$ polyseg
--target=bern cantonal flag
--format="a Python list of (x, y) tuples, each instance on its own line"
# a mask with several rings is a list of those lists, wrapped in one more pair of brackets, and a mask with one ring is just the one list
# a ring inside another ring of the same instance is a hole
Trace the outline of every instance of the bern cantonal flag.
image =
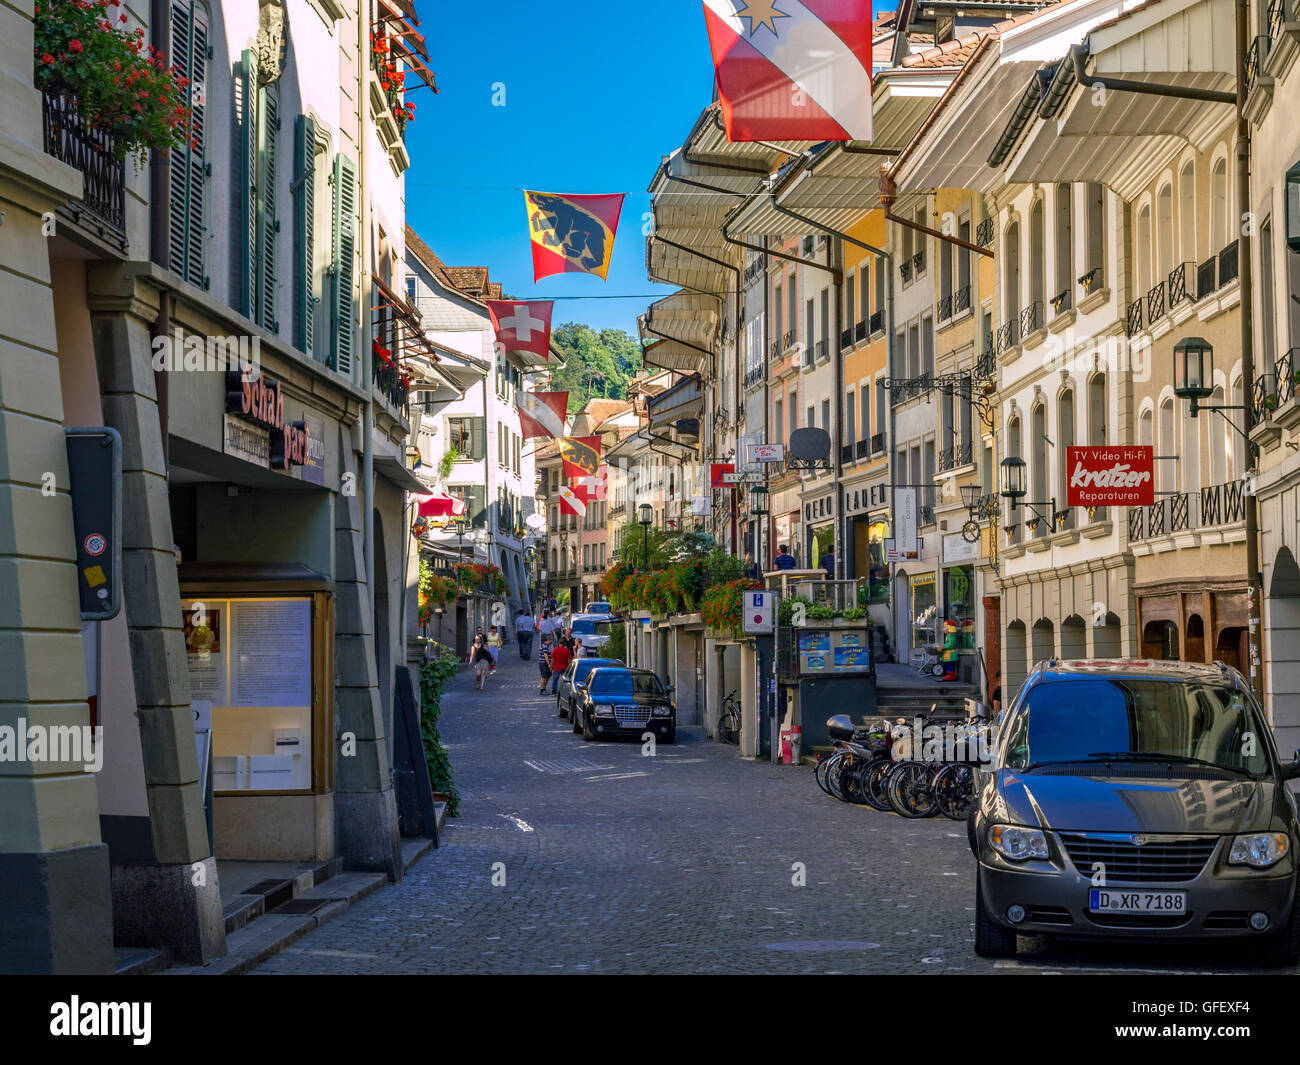
[(561, 273), (582, 272), (596, 274), (605, 280), (609, 267), (624, 194), (592, 195), (567, 195), (530, 191), (525, 191), (534, 268), (534, 280)]
[(486, 302), (492, 323), (496, 340), (502, 351), (528, 352), (548, 360), (550, 342), (553, 301), (532, 301), (490, 300)]
[(560, 499), (560, 513), (565, 514), (570, 514), (585, 518), (588, 504), (567, 485), (560, 485), (558, 492)]
[(872, 136), (871, 41), (872, 16), (870, 0), (752, 0), (739, 6), (731, 0), (704, 0), (704, 11), (716, 73), (717, 87), (729, 142), (870, 140)]
[(569, 392), (539, 393), (520, 391), (516, 393), (516, 404), (519, 417), (522, 436), (525, 440), (536, 437), (555, 438), (564, 436)]
[(570, 481), (597, 475), (600, 467), (601, 437), (596, 435), (578, 438), (562, 437), (558, 441), (562, 462), (564, 477)]
[(587, 503), (605, 501), (607, 497), (606, 492), (607, 486), (608, 466), (602, 463), (597, 474), (593, 476), (588, 476), (577, 479), (571, 486), (573, 494)]

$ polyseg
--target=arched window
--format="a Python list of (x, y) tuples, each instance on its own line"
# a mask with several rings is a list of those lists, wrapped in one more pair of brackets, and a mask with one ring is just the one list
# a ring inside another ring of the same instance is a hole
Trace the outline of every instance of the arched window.
[(1038, 324), (1042, 324), (1044, 293), (1044, 276), (1045, 270), (1044, 247), (1045, 243), (1044, 226), (1044, 201), (1040, 198), (1033, 203), (1030, 216), (1030, 241), (1028, 270), (1030, 289), (1028, 306), (1036, 312)]
[[(1006, 441), (1006, 457), (1022, 457), (1021, 422), (1019, 416), (1013, 416), (1008, 422)], [(1010, 543), (1019, 543), (1021, 523), (1008, 521), (1008, 525), (1012, 528), (1009, 537)]]
[(1072, 306), (1071, 295), (1075, 279), (1072, 214), (1073, 207), (1072, 186), (1068, 184), (1058, 184), (1056, 188), (1055, 263), (1055, 278), (1053, 286), (1058, 296), (1063, 296), (1057, 307), (1057, 313), (1062, 313)]
[(1157, 235), (1157, 248), (1156, 272), (1152, 283), (1153, 287), (1163, 282), (1173, 269), (1174, 227), (1172, 185), (1166, 184), (1160, 190), (1157, 196), (1156, 231)]
[(1162, 402), (1160, 409), (1159, 440), (1155, 462), (1157, 484), (1162, 492), (1172, 492), (1177, 490), (1177, 462), (1175, 448), (1175, 436), (1174, 403), (1170, 397)]
[(1138, 293), (1143, 296), (1151, 289), (1153, 272), (1152, 255), (1152, 233), (1151, 210), (1148, 204), (1139, 211), (1136, 249)]
[[(1045, 404), (1039, 402), (1033, 409), (1031, 420), (1032, 487), (1033, 497), (1032, 502), (1043, 502), (1048, 500), (1050, 479), (1048, 465), (1046, 411)], [(1050, 534), (1049, 521), (1039, 521), (1034, 534), (1041, 537)]]
[[(1075, 444), (1075, 414), (1074, 391), (1067, 387), (1058, 398), (1058, 413), (1056, 435), (1054, 440), (1057, 457), (1057, 482), (1060, 493), (1064, 497), (1069, 481), (1069, 471), (1067, 462), (1068, 448)], [(1065, 497), (1059, 498), (1057, 507), (1067, 513), (1061, 528), (1070, 529), (1075, 527), (1075, 509), (1066, 506)]]
[(1179, 183), (1180, 247), (1179, 251), (1180, 261), (1195, 263), (1199, 261), (1197, 256), (1195, 191), (1195, 172), (1194, 161), (1189, 160), (1181, 171)]
[(1236, 479), (1245, 468), (1245, 445), (1242, 433), (1244, 433), (1244, 393), (1242, 377), (1238, 376), (1232, 382), (1232, 398), (1230, 403), (1233, 408), (1226, 413), (1236, 427), (1233, 432), (1227, 434), (1229, 461), (1228, 479)]
[(1150, 446), (1154, 444), (1153, 433), (1153, 415), (1151, 409), (1146, 409), (1140, 414), (1139, 421), (1138, 443), (1141, 445)]
[[(1230, 454), (1227, 443), (1228, 427), (1223, 418), (1216, 417), (1209, 421), (1210, 482), (1215, 485), (1223, 484), (1228, 478), (1227, 472), (1230, 460)], [(1224, 389), (1216, 386), (1210, 400), (1211, 406), (1220, 406), (1225, 404)]]
[(1012, 222), (1007, 229), (1005, 239), (1006, 253), (1004, 257), (1004, 309), (1003, 322), (1012, 324), (1013, 340), (1016, 333), (1021, 304), (1020, 281), (1020, 234), (1018, 222)]
[(1212, 171), (1210, 195), (1211, 227), (1211, 245), (1208, 250), (1211, 255), (1223, 249), (1228, 242), (1228, 208), (1226, 166), (1226, 159), (1221, 158), (1215, 163)]
[(1090, 291), (1096, 292), (1104, 285), (1105, 275), (1106, 243), (1105, 238), (1105, 188), (1099, 183), (1089, 183), (1084, 186), (1085, 192), (1087, 219), (1087, 245), (1085, 267), (1088, 272), (1094, 271), (1090, 286)]
[[(1107, 427), (1106, 422), (1107, 405), (1106, 388), (1106, 378), (1104, 373), (1097, 373), (1088, 381), (1087, 404), (1087, 443), (1091, 446), (1100, 446), (1106, 444)], [(1093, 520), (1100, 522), (1108, 520), (1108, 511), (1106, 507), (1097, 507), (1093, 514)]]

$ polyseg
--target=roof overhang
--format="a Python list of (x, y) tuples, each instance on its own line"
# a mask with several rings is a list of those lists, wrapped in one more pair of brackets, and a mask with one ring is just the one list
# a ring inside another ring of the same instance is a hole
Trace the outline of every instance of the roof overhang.
[(696, 349), (686, 346), (675, 340), (661, 339), (648, 344), (643, 348), (642, 359), (644, 364), (658, 368), (686, 374), (701, 373), (705, 370), (708, 356)]
[[(1235, 115), (1233, 104), (1085, 86), (1076, 80), (1074, 56), (1067, 52), (1049, 91), (1005, 166), (1006, 180), (1019, 183), (1040, 182), (1101, 181), (1126, 200), (1133, 200), (1169, 160), (1188, 145), (1202, 150)], [(1097, 27), (1089, 35), (1081, 51), (1086, 73), (1187, 89), (1232, 93), (1235, 89), (1234, 0), (1159, 0)], [(1103, 92), (1104, 106), (1096, 106), (1097, 94)]]
[(702, 379), (698, 374), (683, 379), (656, 396), (647, 398), (647, 408), (649, 415), (648, 428), (653, 429), (674, 426), (680, 421), (701, 418), (704, 408), (704, 397)]
[(651, 304), (640, 320), (642, 330), (649, 338), (672, 340), (698, 351), (704, 359), (713, 353), (719, 328), (720, 306), (716, 297), (700, 293), (683, 291), (675, 293)]

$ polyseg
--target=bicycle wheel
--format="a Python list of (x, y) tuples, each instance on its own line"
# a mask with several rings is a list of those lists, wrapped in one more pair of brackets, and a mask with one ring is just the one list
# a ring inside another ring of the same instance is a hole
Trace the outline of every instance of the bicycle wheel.
[(717, 732), (718, 738), (723, 742), (734, 745), (738, 744), (740, 723), (738, 710), (733, 700), (729, 699), (722, 704), (722, 714), (719, 720)]
[(892, 808), (903, 817), (914, 819), (932, 816), (937, 810), (937, 803), (934, 792), (932, 767), (920, 762), (911, 761), (898, 764), (887, 776), (887, 791)]
[(827, 772), (827, 778), (830, 794), (844, 802), (848, 802), (843, 787), (842, 775), (851, 764), (846, 757), (840, 757), (834, 761)]
[(846, 801), (856, 805), (866, 805), (865, 793), (863, 785), (864, 774), (868, 767), (867, 762), (855, 761), (841, 776), (840, 781), (843, 788)]
[(892, 808), (884, 788), (884, 781), (893, 764), (889, 757), (874, 759), (863, 772), (863, 797), (865, 802), (874, 809), (888, 813)]
[(826, 781), (826, 775), (832, 762), (839, 757), (838, 752), (833, 752), (830, 754), (826, 755), (820, 759), (815, 767), (814, 774), (815, 779), (818, 785), (826, 794), (831, 795), (832, 793)]
[(950, 819), (957, 821), (965, 821), (969, 813), (974, 799), (974, 776), (972, 767), (957, 763), (946, 764), (936, 775), (933, 786), (940, 813)]

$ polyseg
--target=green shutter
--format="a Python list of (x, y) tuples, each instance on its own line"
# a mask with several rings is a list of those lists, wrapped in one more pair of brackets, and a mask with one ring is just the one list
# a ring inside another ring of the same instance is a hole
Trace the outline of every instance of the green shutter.
[(483, 460), (486, 456), (486, 420), (482, 417), (474, 417), (471, 421), (471, 459), (475, 461)]
[(300, 115), (295, 126), (294, 189), (294, 342), (304, 353), (313, 354), (313, 323), (316, 300), (314, 285), (314, 200), (316, 124), (309, 116)]
[(486, 522), (486, 486), (476, 485), (469, 488), (470, 499), (468, 509), (472, 527), (483, 527)]
[[(173, 149), (168, 156), (169, 199), (168, 204), (168, 267), (177, 274), (187, 278), (187, 247), (190, 187), (189, 182), (189, 147), (185, 149)], [(170, 10), (171, 56), (173, 64), (188, 78), (192, 74), (192, 11), (187, 5), (173, 3)]]
[(236, 80), (236, 104), (239, 116), (239, 145), (237, 153), (240, 166), (240, 187), (239, 209), (241, 213), (240, 242), (240, 310), (248, 319), (258, 320), (257, 300), (260, 274), (258, 230), (257, 170), (258, 150), (257, 114), (258, 110), (257, 60), (255, 52), (247, 50), (242, 53), (240, 73)]
[(333, 182), (333, 251), (334, 303), (332, 316), (334, 367), (340, 373), (351, 377), (354, 352), (354, 330), (353, 293), (354, 277), (356, 189), (355, 166), (347, 156), (340, 154), (335, 159)]
[(279, 324), (276, 318), (276, 271), (279, 225), (276, 207), (276, 148), (279, 130), (279, 88), (273, 85), (263, 87), (259, 94), (259, 119), (258, 123), (259, 145), (258, 205), (260, 234), (258, 289), (259, 323), (268, 331), (279, 332)]

